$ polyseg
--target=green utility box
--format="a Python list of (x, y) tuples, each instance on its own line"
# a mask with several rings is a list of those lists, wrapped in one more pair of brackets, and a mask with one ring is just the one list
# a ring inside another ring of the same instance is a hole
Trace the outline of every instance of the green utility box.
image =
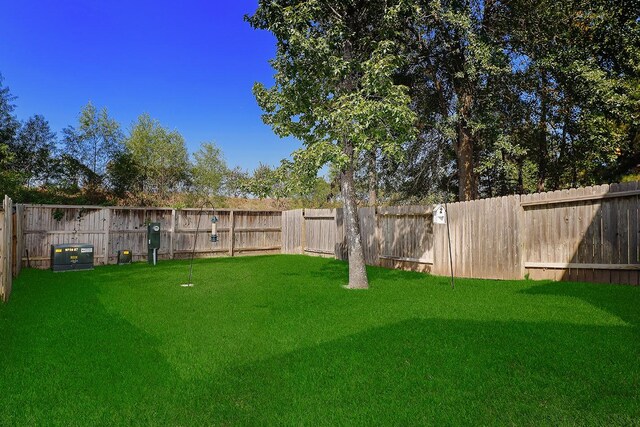
[(122, 265), (131, 264), (132, 262), (132, 255), (131, 250), (119, 250), (118, 253), (118, 265)]
[(160, 222), (148, 223), (148, 231), (147, 235), (148, 245), (148, 263), (152, 265), (157, 265), (158, 251), (160, 247)]
[(55, 272), (64, 271), (87, 270), (92, 270), (94, 267), (94, 247), (90, 244), (59, 244), (51, 246), (51, 269)]

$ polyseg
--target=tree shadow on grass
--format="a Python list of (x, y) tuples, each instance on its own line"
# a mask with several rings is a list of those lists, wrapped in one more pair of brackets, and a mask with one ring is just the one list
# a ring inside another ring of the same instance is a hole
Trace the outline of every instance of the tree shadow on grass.
[(173, 410), (172, 389), (178, 376), (159, 351), (157, 339), (137, 328), (125, 320), (108, 312), (98, 300), (98, 288), (88, 280), (69, 280), (67, 274), (80, 275), (88, 273), (32, 274), (26, 269), (11, 303), (0, 310), (0, 388), (2, 395), (0, 402), (0, 425), (86, 425), (151, 424), (162, 423)]
[[(408, 320), (256, 362), (246, 366), (229, 368), (210, 380), (187, 384), (188, 394), (201, 397), (189, 402), (196, 424), (285, 425), (486, 425), (631, 424), (640, 417), (640, 368), (637, 363), (640, 349), (630, 328), (549, 323), (453, 321), (447, 320)], [(223, 397), (218, 401), (207, 396)]]
[(638, 333), (640, 326), (640, 288), (620, 285), (607, 285), (587, 283), (565, 282), (541, 282), (541, 284), (527, 289), (521, 292), (532, 295), (547, 295), (568, 297), (580, 299), (594, 306), (604, 310), (618, 317), (636, 328)]
[[(160, 345), (170, 346), (108, 310), (100, 302), (99, 287), (91, 283), (92, 273), (74, 273), (73, 283), (63, 274), (32, 275), (26, 270), (9, 305), (0, 309), (0, 424), (43, 424), (262, 425), (266, 424), (347, 425), (573, 424), (622, 425), (634, 424), (640, 416), (640, 342), (637, 338), (637, 327), (580, 325), (551, 322), (481, 322), (469, 320), (412, 319), (390, 324), (276, 356), (268, 356), (269, 346), (259, 348), (239, 365), (220, 367), (201, 366), (209, 360), (194, 358), (194, 375), (181, 376), (160, 351)], [(581, 297), (637, 326), (637, 297), (632, 288), (600, 287), (596, 285), (543, 283), (524, 292), (531, 294)], [(195, 342), (193, 351), (224, 351), (210, 343)], [(409, 274), (380, 269), (381, 278), (395, 275), (404, 280)], [(417, 273), (415, 277), (431, 280)], [(259, 337), (267, 343), (269, 336)]]
[[(399, 270), (373, 266), (367, 266), (367, 273), (369, 281), (372, 286), (381, 281), (395, 282), (399, 284), (410, 282), (425, 281), (428, 276), (423, 273)], [(331, 282), (338, 282), (346, 284), (348, 280), (349, 265), (347, 261), (335, 260), (328, 260), (317, 267), (316, 265), (312, 271), (305, 272), (305, 274), (317, 278), (321, 278)]]

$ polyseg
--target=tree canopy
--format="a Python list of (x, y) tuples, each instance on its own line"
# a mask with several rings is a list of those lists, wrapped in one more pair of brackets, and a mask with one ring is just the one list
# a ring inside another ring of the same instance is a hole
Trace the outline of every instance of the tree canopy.
[[(372, 0), (260, 0), (255, 14), (246, 18), (252, 27), (273, 33), (277, 51), (271, 62), (275, 71), (274, 83), (258, 82), (253, 89), (265, 121), (279, 136), (292, 136), (302, 141), (303, 148), (278, 165), (262, 165), (251, 173), (240, 167), (227, 167), (217, 147), (205, 144), (190, 157), (183, 137), (145, 114), (126, 132), (105, 110), (88, 103), (81, 110), (78, 120), (56, 136), (36, 110), (23, 122), (16, 115), (16, 99), (0, 75), (0, 192), (11, 194), (18, 200), (35, 202), (168, 204), (193, 191), (236, 198), (272, 198), (278, 206), (345, 202), (345, 224), (357, 230), (356, 204), (426, 203), (541, 191), (640, 178), (640, 6), (633, 0), (575, 0), (564, 2), (548, 0)], [(356, 238), (349, 244), (356, 259), (358, 243)], [(328, 166), (330, 178), (318, 178), (318, 171), (326, 172)]]
[(166, 200), (170, 194), (186, 184), (189, 177), (189, 160), (184, 138), (179, 132), (165, 128), (148, 114), (142, 114), (133, 125), (129, 135), (125, 142), (126, 149), (131, 153), (131, 158), (138, 166), (140, 171), (139, 188), (142, 194), (157, 194), (161, 200)]
[(63, 130), (65, 152), (90, 169), (94, 177), (99, 179), (104, 177), (108, 163), (123, 149), (123, 135), (119, 125), (114, 119), (109, 116), (108, 111), (105, 107), (99, 110), (90, 102), (82, 108), (78, 117), (78, 123), (76, 127), (70, 126)]
[(401, 158), (403, 145), (414, 137), (416, 115), (411, 108), (408, 88), (394, 79), (402, 64), (402, 58), (397, 54), (401, 47), (395, 42), (408, 1), (347, 1), (329, 2), (314, 0), (271, 1), (262, 0), (254, 16), (247, 18), (253, 27), (272, 32), (277, 40), (276, 57), (270, 62), (276, 72), (274, 84), (270, 89), (258, 82), (253, 89), (260, 106), (265, 112), (263, 119), (279, 136), (294, 136), (303, 142), (304, 148), (294, 153), (294, 165), (301, 171), (300, 176), (316, 173), (323, 166), (329, 163), (340, 171), (349, 259), (349, 288), (364, 288), (368, 286), (358, 222), (354, 175), (359, 152), (378, 150), (393, 158)]

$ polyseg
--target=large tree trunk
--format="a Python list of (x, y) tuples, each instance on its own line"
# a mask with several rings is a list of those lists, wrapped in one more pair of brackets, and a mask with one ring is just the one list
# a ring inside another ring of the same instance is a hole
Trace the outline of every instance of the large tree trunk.
[(373, 148), (368, 154), (368, 182), (369, 202), (369, 206), (375, 207), (377, 204), (377, 180), (376, 157), (376, 152)]
[(467, 122), (470, 112), (473, 98), (470, 94), (466, 93), (459, 94), (459, 104), (460, 102), (457, 130), (456, 154), (457, 158), (459, 185), (459, 201), (466, 201), (476, 198), (476, 183), (474, 167), (474, 138), (470, 127)]
[(547, 95), (547, 88), (548, 82), (546, 78), (546, 74), (543, 70), (541, 75), (540, 96), (540, 101), (541, 105), (540, 112), (540, 118), (538, 132), (538, 168), (537, 191), (540, 192), (545, 192), (545, 184), (547, 179), (548, 161), (547, 123), (548, 104)]
[(368, 289), (368, 280), (365, 266), (364, 253), (361, 239), (359, 221), (357, 211), (354, 177), (353, 156), (353, 146), (349, 143), (345, 143), (345, 151), (350, 155), (351, 161), (341, 175), (341, 189), (343, 200), (345, 234), (346, 234), (348, 252), (349, 274), (349, 282), (346, 287), (350, 289)]

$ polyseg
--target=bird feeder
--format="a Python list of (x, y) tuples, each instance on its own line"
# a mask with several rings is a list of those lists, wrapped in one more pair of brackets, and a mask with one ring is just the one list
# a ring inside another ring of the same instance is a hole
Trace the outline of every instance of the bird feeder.
[(211, 232), (210, 241), (213, 243), (217, 243), (218, 241), (217, 226), (218, 218), (214, 215), (211, 219)]

